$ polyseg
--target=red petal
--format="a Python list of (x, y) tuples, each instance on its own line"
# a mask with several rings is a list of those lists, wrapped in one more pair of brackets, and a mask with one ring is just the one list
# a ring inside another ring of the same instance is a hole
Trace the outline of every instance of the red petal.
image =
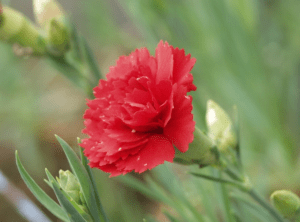
[(155, 55), (157, 62), (157, 68), (156, 79), (156, 83), (160, 82), (162, 80), (169, 80), (172, 78), (173, 66), (173, 59), (172, 50), (168, 43), (166, 42), (164, 45), (163, 41), (160, 41), (156, 49)]
[(108, 80), (115, 79), (125, 79), (129, 73), (130, 74), (133, 71), (138, 69), (138, 66), (145, 66), (150, 68), (153, 73), (157, 72), (156, 71), (156, 64), (155, 60), (150, 54), (147, 48), (141, 48), (143, 49), (138, 49), (133, 52), (128, 56), (121, 56), (117, 62), (116, 66), (112, 67), (110, 67), (110, 71), (109, 72), (106, 76)]
[[(164, 135), (182, 152), (187, 152), (189, 144), (193, 141), (194, 137), (193, 133), (195, 129), (195, 121), (193, 121), (193, 115), (191, 112), (193, 107), (192, 104), (192, 96), (186, 96), (186, 88), (181, 85), (174, 93), (174, 108), (172, 112), (172, 116), (170, 120), (164, 129)], [(178, 87), (175, 84), (174, 88)]]
[(184, 49), (179, 50), (178, 48), (173, 49), (173, 47), (172, 47), (174, 63), (173, 70), (173, 84), (178, 83), (178, 85), (183, 85), (187, 87), (188, 91), (188, 92), (192, 90), (196, 90), (196, 86), (192, 83), (193, 81), (193, 77), (190, 73), (196, 61), (196, 59), (191, 57), (189, 53), (186, 57)]
[(154, 135), (149, 137), (149, 141), (136, 155), (130, 156), (124, 160), (121, 160), (116, 163), (117, 168), (122, 170), (129, 171), (135, 170), (135, 172), (141, 173), (147, 170), (147, 169), (151, 169), (160, 164), (162, 164), (166, 161), (172, 162), (175, 155), (175, 151), (173, 146), (168, 139), (161, 135)]

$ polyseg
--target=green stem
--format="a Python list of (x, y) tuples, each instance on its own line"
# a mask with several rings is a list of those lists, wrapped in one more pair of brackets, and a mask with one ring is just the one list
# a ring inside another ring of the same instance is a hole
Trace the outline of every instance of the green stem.
[[(223, 203), (225, 210), (226, 217), (226, 221), (231, 222), (235, 222), (235, 220), (231, 211), (231, 207), (229, 199), (228, 191), (224, 183), (222, 183), (220, 184), (221, 190)], [(219, 171), (219, 179), (222, 180), (222, 174), (220, 173), (223, 173)]]
[(232, 169), (227, 167), (225, 170), (225, 171), (229, 177), (230, 176), (232, 179), (237, 180), (242, 182), (245, 180), (240, 176), (242, 175), (239, 175), (236, 171)]
[(247, 193), (263, 207), (277, 220), (275, 221), (281, 222), (285, 222), (285, 221), (279, 213), (272, 207), (263, 199), (252, 189), (247, 192)]
[(190, 174), (195, 175), (193, 176), (199, 177), (213, 181), (217, 182), (224, 183), (231, 185), (232, 185), (239, 188), (239, 189), (244, 191), (245, 192), (249, 191), (248, 190), (247, 188), (245, 191), (245, 188), (244, 184), (243, 184), (239, 182), (231, 181), (226, 179), (218, 178), (212, 176), (206, 175), (195, 173), (190, 172)]

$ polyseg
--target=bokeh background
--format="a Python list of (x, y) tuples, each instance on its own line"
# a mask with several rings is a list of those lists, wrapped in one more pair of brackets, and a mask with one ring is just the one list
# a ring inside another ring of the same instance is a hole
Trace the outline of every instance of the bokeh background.
[[(253, 184), (265, 198), (269, 198), (270, 193), (277, 189), (289, 189), (300, 195), (300, 164), (299, 157), (300, 135), (300, 100), (299, 96), (300, 82), (300, 2), (296, 0), (193, 0), (186, 1), (174, 0), (128, 0), (124, 1), (112, 0), (60, 0), (59, 2), (72, 18), (78, 30), (88, 41), (94, 52), (102, 72), (104, 75), (120, 56), (128, 54), (136, 48), (147, 47), (153, 55), (156, 46), (161, 38), (176, 47), (182, 48), (196, 58), (197, 62), (192, 72), (198, 90), (192, 94), (194, 99), (194, 113), (198, 127), (205, 130), (205, 113), (207, 99), (213, 99), (233, 117), (233, 105), (237, 106), (239, 114), (241, 153), (245, 168)], [(41, 58), (18, 58), (13, 54), (11, 45), (0, 42), (0, 169), (10, 185), (14, 187), (13, 192), (7, 193), (4, 188), (0, 194), (0, 222), (28, 222), (16, 204), (20, 197), (20, 192), (27, 196), (52, 221), (59, 221), (40, 205), (32, 195), (22, 180), (15, 165), (14, 153), (17, 149), (24, 166), (41, 187), (54, 198), (54, 194), (44, 181), (46, 167), (54, 175), (58, 175), (59, 169), (69, 169), (66, 159), (54, 136), (58, 134), (76, 149), (76, 137), (83, 137), (83, 115), (87, 96)], [(103, 205), (111, 222), (138, 222), (150, 215), (160, 221), (168, 221), (161, 211), (174, 212), (171, 208), (158, 202), (146, 192), (143, 194), (113, 179), (109, 179), (107, 174), (94, 169)], [(168, 193), (179, 192), (203, 215), (210, 215), (211, 221), (222, 221), (222, 208), (219, 204), (217, 195), (218, 189), (212, 183), (199, 180), (191, 180), (178, 165), (166, 164), (155, 169), (151, 174), (164, 186)], [(31, 0), (7, 0), (2, 2), (20, 11), (34, 21)], [(136, 176), (140, 182), (144, 180), (146, 174)]]

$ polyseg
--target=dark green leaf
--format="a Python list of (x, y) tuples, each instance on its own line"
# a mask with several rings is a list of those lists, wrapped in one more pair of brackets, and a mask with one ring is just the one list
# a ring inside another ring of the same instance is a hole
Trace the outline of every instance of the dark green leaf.
[(101, 72), (98, 65), (94, 55), (86, 40), (83, 37), (82, 40), (85, 52), (85, 59), (96, 80), (98, 80), (102, 78)]

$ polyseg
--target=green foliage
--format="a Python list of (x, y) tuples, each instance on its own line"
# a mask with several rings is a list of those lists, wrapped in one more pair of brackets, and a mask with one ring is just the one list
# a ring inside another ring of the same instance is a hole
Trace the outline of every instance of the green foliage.
[[(72, 40), (81, 59), (90, 63), (86, 68), (78, 60), (58, 61), (53, 61), (59, 71), (85, 91), (90, 91), (93, 86), (97, 84), (100, 74), (97, 62), (101, 65), (101, 70), (107, 70), (120, 55), (128, 53), (138, 47), (147, 46), (152, 52), (160, 39), (166, 40), (176, 47), (182, 48), (196, 58), (197, 62), (192, 72), (198, 90), (193, 93), (194, 115), (199, 128), (206, 130), (205, 116), (206, 100), (213, 99), (232, 117), (231, 107), (236, 103), (240, 116), (240, 140), (241, 158), (246, 171), (259, 191), (266, 196), (279, 186), (298, 191), (300, 182), (299, 175), (299, 144), (300, 125), (299, 106), (299, 77), (298, 72), (300, 53), (299, 2), (294, 0), (281, 1), (235, 0), (222, 1), (214, 0), (208, 1), (202, 0), (180, 1), (176, 0), (110, 1), (91, 0), (80, 4), (80, 12), (72, 12), (75, 21), (84, 37), (88, 39), (92, 50), (87, 48), (86, 40)], [(31, 175), (40, 175), (36, 169), (46, 160), (53, 166), (57, 163), (56, 156), (48, 156), (50, 148), (40, 143), (40, 121), (49, 118), (49, 114), (39, 106), (38, 100), (43, 97), (53, 81), (58, 81), (50, 67), (43, 63), (37, 66), (34, 60), (19, 60), (12, 57), (11, 48), (1, 43), (0, 48), (0, 120), (1, 144), (12, 144), (10, 149), (19, 149)], [(187, 205), (191, 204), (208, 221), (225, 221), (222, 203), (217, 194), (219, 187), (208, 181), (182, 176), (182, 170), (175, 168), (177, 173), (166, 171), (162, 166), (152, 172), (158, 187), (150, 183), (153, 178), (147, 179), (149, 185), (138, 180), (125, 179), (128, 186), (133, 187), (145, 195), (170, 206), (181, 214), (166, 214), (170, 221), (177, 217), (181, 221), (195, 215)], [(117, 221), (136, 221), (129, 217), (125, 217), (120, 205), (114, 211), (115, 203), (133, 207), (138, 222), (146, 216), (139, 218), (139, 214), (146, 213), (137, 198), (128, 197), (128, 193), (104, 174), (97, 172), (97, 177), (91, 183), (94, 189), (98, 186), (100, 195), (104, 197), (105, 206), (112, 206), (107, 213)], [(273, 221), (267, 213), (259, 211), (260, 207), (247, 199), (245, 201), (230, 194), (229, 198), (234, 210), (234, 215), (242, 221)], [(202, 174), (214, 176), (214, 169), (200, 169)], [(15, 6), (17, 1), (2, 0)], [(178, 201), (185, 196), (190, 203)], [(83, 70), (85, 74), (77, 79), (78, 74)], [(180, 183), (174, 186), (173, 176)], [(91, 55), (91, 51), (97, 55), (98, 61)], [(87, 167), (86, 171), (90, 177), (91, 170)], [(66, 117), (58, 117), (61, 123)], [(70, 87), (66, 86), (65, 90), (70, 92)], [(227, 186), (230, 193), (231, 188)]]

